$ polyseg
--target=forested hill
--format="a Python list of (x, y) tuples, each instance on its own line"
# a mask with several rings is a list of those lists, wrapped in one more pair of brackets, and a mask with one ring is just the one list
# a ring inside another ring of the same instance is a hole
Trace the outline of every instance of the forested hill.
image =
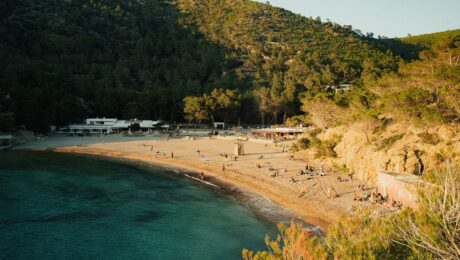
[(412, 36), (408, 36), (400, 39), (402, 42), (418, 46), (421, 48), (425, 49), (429, 49), (433, 47), (434, 45), (443, 40), (456, 37), (460, 35), (460, 29), (456, 29), (458, 30), (452, 30), (441, 32)]
[(299, 111), (298, 94), (319, 85), (354, 82), (359, 83), (362, 76), (374, 77), (385, 71), (395, 69), (396, 63), (392, 55), (377, 50), (368, 43), (365, 37), (355, 33), (351, 28), (298, 16), (285, 10), (247, 0), (209, 1), (181, 0), (168, 1), (152, 0), (4, 0), (0, 4), (0, 128), (24, 125), (27, 129), (44, 130), (50, 124), (61, 125), (90, 116), (110, 116), (122, 118), (161, 118), (167, 120), (182, 120), (182, 98), (209, 92), (214, 88), (232, 88), (248, 94), (241, 110), (259, 115), (254, 109), (252, 90), (264, 87), (271, 90), (271, 95), (284, 97), (278, 106), (292, 115)]
[(214, 86), (240, 86), (240, 81), (222, 73), (227, 70), (227, 64), (220, 47), (207, 41), (191, 28), (186, 28), (176, 23), (180, 14), (175, 7), (163, 1), (109, 0), (8, 0), (0, 2), (0, 92), (2, 99), (0, 104), (3, 114), (3, 121), (10, 121), (14, 118), (14, 125), (23, 125), (32, 130), (44, 129), (49, 124), (63, 124), (90, 116), (101, 116), (127, 118), (162, 118), (167, 120), (181, 118), (182, 98), (186, 95), (208, 92)]
[(361, 75), (366, 66), (375, 66), (385, 69), (395, 69), (396, 63), (392, 56), (381, 52), (369, 44), (366, 37), (355, 32), (351, 26), (341, 26), (328, 20), (323, 22), (319, 17), (315, 19), (304, 17), (283, 9), (273, 7), (267, 4), (244, 0), (213, 0), (209, 1), (191, 0), (174, 0), (182, 11), (190, 16), (185, 21), (190, 24), (197, 24), (202, 32), (213, 41), (219, 43), (235, 52), (231, 53), (240, 60), (242, 65), (239, 71), (255, 77), (255, 87), (274, 85), (278, 82), (287, 85), (293, 84), (308, 88), (326, 84), (334, 84), (355, 82)]

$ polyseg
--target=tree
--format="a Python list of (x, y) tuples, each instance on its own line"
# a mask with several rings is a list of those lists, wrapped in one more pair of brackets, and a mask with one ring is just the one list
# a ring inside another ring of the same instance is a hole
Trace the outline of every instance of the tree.
[(140, 124), (138, 123), (132, 123), (129, 127), (130, 132), (139, 132), (141, 129)]
[(223, 89), (214, 89), (211, 93), (203, 95), (204, 100), (205, 108), (212, 122), (213, 127), (214, 125), (216, 115), (220, 115), (224, 119), (229, 119), (229, 112), (235, 110), (240, 104), (240, 96), (237, 90)]
[(213, 127), (216, 117), (220, 117), (225, 120), (229, 120), (234, 114), (241, 103), (240, 100), (240, 95), (237, 90), (223, 89), (213, 89), (210, 93), (206, 93), (199, 97), (191, 96), (184, 98), (184, 110), (186, 119), (190, 121), (195, 120), (199, 122), (209, 119), (211, 120)]
[(280, 234), (275, 240), (271, 240), (268, 236), (264, 239), (269, 251), (252, 252), (246, 249), (243, 250), (242, 254), (244, 260), (269, 259), (302, 259), (306, 260), (323, 259), (327, 259), (327, 252), (319, 246), (318, 240), (312, 238), (312, 234), (304, 229), (301, 224), (292, 221), (289, 227), (283, 224), (279, 224), (278, 227)]
[(346, 109), (342, 108), (326, 98), (321, 96), (310, 98), (307, 97), (302, 100), (302, 110), (307, 113), (308, 113), (312, 122), (319, 127), (326, 129), (340, 122), (340, 120), (346, 116)]
[(209, 118), (209, 114), (205, 106), (205, 101), (203, 97), (199, 97), (190, 96), (183, 98), (184, 104), (184, 109), (185, 117), (189, 122), (189, 123), (194, 120), (200, 123), (204, 120), (208, 119)]
[(405, 218), (399, 218), (391, 225), (395, 228), (396, 238), (393, 238), (395, 242), (409, 248), (422, 258), (455, 259), (460, 259), (460, 168), (450, 162), (444, 167), (432, 173), (431, 180), (433, 183), (421, 187), (419, 191), (419, 210)]

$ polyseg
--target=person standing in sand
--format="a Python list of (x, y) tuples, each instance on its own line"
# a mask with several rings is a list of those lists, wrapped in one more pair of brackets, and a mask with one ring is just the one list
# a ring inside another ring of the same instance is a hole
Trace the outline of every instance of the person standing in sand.
[(174, 154), (175, 153), (171, 152), (171, 158), (174, 158)]
[(222, 172), (225, 172), (225, 164), (222, 164)]
[(204, 180), (204, 176), (205, 177), (203, 172), (201, 170), (200, 175), (200, 179), (203, 180)]
[(348, 174), (349, 178), (351, 183), (353, 183), (353, 178), (354, 172), (352, 169)]

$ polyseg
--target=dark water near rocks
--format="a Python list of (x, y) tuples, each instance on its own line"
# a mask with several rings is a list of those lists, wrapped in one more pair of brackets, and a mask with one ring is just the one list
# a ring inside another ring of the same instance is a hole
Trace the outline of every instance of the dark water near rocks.
[(275, 235), (275, 226), (260, 218), (248, 208), (226, 195), (203, 186), (191, 180), (175, 176), (165, 169), (159, 168), (148, 170), (125, 164), (72, 155), (43, 152), (0, 152), (0, 259), (204, 259), (237, 259), (241, 257), (241, 249), (245, 247), (251, 249), (264, 249), (263, 239), (266, 234)]

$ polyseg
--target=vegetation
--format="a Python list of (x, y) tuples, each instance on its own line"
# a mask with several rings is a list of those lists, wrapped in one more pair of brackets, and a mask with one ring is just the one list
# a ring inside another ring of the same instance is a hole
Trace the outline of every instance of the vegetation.
[(387, 150), (393, 146), (393, 144), (404, 137), (404, 134), (398, 134), (382, 139), (376, 148), (376, 151)]
[(0, 107), (1, 120), (9, 120), (13, 114), (14, 126), (25, 125), (28, 129), (45, 131), (49, 124), (63, 125), (72, 121), (78, 121), (88, 116), (100, 116), (126, 118), (161, 118), (167, 120), (182, 120), (182, 99), (188, 95), (197, 95), (212, 91), (215, 85), (224, 88), (232, 87), (245, 88), (247, 84), (235, 76), (231, 59), (226, 57), (222, 47), (207, 40), (194, 25), (186, 27), (178, 23), (181, 15), (175, 6), (159, 0), (140, 1), (134, 0), (71, 0), (59, 1), (8, 0), (0, 2), (0, 98), (10, 98), (10, 105)]
[(313, 144), (312, 146), (317, 149), (316, 150), (315, 157), (318, 158), (336, 157), (337, 155), (334, 149), (336, 145), (340, 142), (341, 138), (341, 136), (333, 135), (330, 139), (322, 141), (321, 140), (317, 138), (313, 138), (314, 141), (312, 142)]
[(295, 152), (308, 149), (309, 147), (310, 149), (310, 139), (306, 138), (300, 138), (297, 142), (292, 145), (289, 150), (291, 152)]
[[(182, 101), (186, 96), (200, 96), (217, 88), (239, 90), (242, 96), (241, 109), (234, 118), (240, 117), (242, 122), (277, 123), (299, 113), (303, 92), (319, 92), (324, 84), (359, 83), (362, 75), (372, 76), (396, 69), (398, 58), (374, 47), (366, 37), (352, 30), (351, 26), (341, 26), (328, 21), (302, 17), (285, 10), (247, 0), (228, 1), (158, 0), (139, 1), (133, 0), (71, 0), (59, 1), (5, 0), (0, 5), (0, 57), (0, 98), (9, 97), (9, 104), (0, 106), (1, 118), (16, 126), (24, 126), (31, 130), (45, 131), (50, 124), (62, 125), (91, 116), (101, 116), (125, 118), (152, 118), (168, 120), (182, 120), (184, 108)], [(370, 72), (369, 65), (376, 66)]]
[(234, 117), (236, 111), (240, 105), (240, 100), (241, 98), (237, 90), (233, 90), (215, 89), (210, 93), (199, 97), (189, 96), (184, 98), (184, 112), (186, 113), (185, 117), (190, 121), (194, 120), (200, 123), (204, 120), (210, 119), (214, 124), (216, 118), (222, 119), (227, 122)]
[(434, 133), (423, 132), (416, 135), (423, 141), (421, 142), (423, 142), (427, 144), (436, 145), (442, 141), (438, 134)]
[(325, 238), (319, 239), (311, 235), (298, 224), (292, 223), (290, 227), (279, 225), (280, 233), (276, 240), (266, 239), (268, 251), (253, 252), (243, 249), (243, 259), (456, 259), (460, 258), (460, 228), (458, 224), (460, 220), (460, 167), (447, 163), (446, 166), (432, 173), (428, 178), (434, 184), (419, 190), (418, 211), (406, 209), (390, 217), (382, 218), (376, 218), (371, 216), (368, 211), (358, 209), (352, 217), (346, 217), (332, 225), (328, 230), (328, 234)]

